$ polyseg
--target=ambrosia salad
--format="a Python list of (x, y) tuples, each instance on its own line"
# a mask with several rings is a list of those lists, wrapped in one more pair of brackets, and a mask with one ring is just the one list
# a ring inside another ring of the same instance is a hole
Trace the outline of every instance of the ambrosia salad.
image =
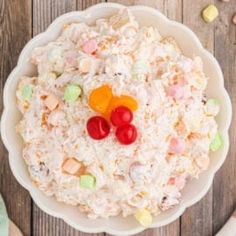
[(57, 200), (77, 207), (91, 218), (115, 216), (121, 214), (125, 217), (132, 214), (144, 227), (152, 223), (153, 217), (181, 202), (181, 191), (189, 179), (198, 177), (201, 172), (207, 169), (210, 161), (209, 152), (218, 150), (222, 145), (222, 140), (217, 128), (215, 117), (219, 111), (219, 104), (214, 98), (206, 98), (205, 91), (208, 79), (204, 74), (201, 57), (189, 58), (183, 55), (173, 37), (162, 37), (155, 27), (140, 27), (134, 17), (126, 8), (108, 19), (100, 19), (92, 26), (77, 22), (65, 25), (59, 37), (46, 45), (34, 49), (30, 61), (36, 66), (38, 74), (33, 77), (24, 76), (20, 80), (16, 94), (18, 107), (22, 114), (22, 118), (16, 128), (24, 140), (23, 156), (33, 181), (39, 189), (49, 196), (55, 196)]

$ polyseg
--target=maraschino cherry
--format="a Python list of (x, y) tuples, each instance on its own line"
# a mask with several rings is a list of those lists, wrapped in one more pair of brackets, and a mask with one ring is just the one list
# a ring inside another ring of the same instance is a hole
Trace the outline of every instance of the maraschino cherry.
[(116, 136), (118, 140), (121, 144), (128, 145), (132, 143), (136, 140), (137, 136), (137, 130), (135, 126), (131, 124), (126, 124), (117, 128), (116, 132)]
[(131, 110), (127, 107), (123, 106), (120, 106), (112, 110), (111, 117), (111, 122), (114, 126), (118, 127), (126, 124), (131, 123), (131, 122), (133, 118), (133, 114)]
[(108, 135), (110, 131), (110, 127), (107, 121), (103, 117), (99, 116), (93, 116), (95, 117), (91, 117), (87, 122), (87, 129), (88, 133), (92, 139), (100, 140), (108, 136)]

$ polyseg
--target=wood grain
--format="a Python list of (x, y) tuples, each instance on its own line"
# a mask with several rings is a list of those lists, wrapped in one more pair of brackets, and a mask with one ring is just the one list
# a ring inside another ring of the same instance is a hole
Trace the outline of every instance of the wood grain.
[[(117, 2), (126, 5), (146, 5), (157, 9), (172, 19), (179, 21), (183, 20), (182, 19), (182, 0), (175, 0), (177, 1), (169, 0), (128, 0), (130, 1), (123, 0), (119, 0), (115, 2)], [(150, 229), (143, 232), (138, 235), (140, 236), (169, 236), (179, 236), (180, 234), (180, 221), (178, 218), (176, 221), (172, 223), (167, 226), (156, 229)]]
[[(191, 28), (197, 35), (200, 39), (204, 47), (215, 54), (220, 63), (224, 73), (225, 79), (225, 84), (230, 94), (234, 108), (236, 104), (236, 27), (231, 22), (232, 15), (236, 10), (236, 0), (231, 0), (230, 3), (223, 3), (219, 0), (121, 0), (112, 1), (128, 5), (138, 4), (150, 6), (159, 10), (172, 19), (182, 22)], [(1, 96), (4, 83), (9, 73), (15, 65), (19, 54), (22, 48), (32, 35), (35, 35), (45, 30), (52, 21), (58, 16), (66, 12), (76, 10), (81, 10), (97, 3), (102, 2), (102, 0), (0, 0), (0, 60)], [(231, 145), (228, 157), (224, 165), (216, 175), (213, 186), (205, 197), (198, 203), (188, 209), (181, 218), (169, 225), (158, 229), (147, 230), (137, 235), (140, 236), (207, 236), (215, 234), (226, 221), (233, 211), (236, 204), (236, 163), (236, 118), (234, 115), (232, 123), (230, 135)], [(35, 236), (101, 236), (106, 234), (86, 234), (73, 229), (61, 220), (52, 217), (41, 211), (35, 204), (31, 204), (30, 195), (16, 181), (11, 173), (8, 163), (7, 152), (0, 142), (0, 191), (5, 199), (10, 218), (15, 222), (26, 236), (30, 235)], [(204, 23), (200, 17), (201, 9), (211, 3), (215, 3), (220, 11), (220, 16), (214, 23), (208, 24)], [(2, 100), (1, 98), (0, 108), (2, 111)]]
[(33, 0), (33, 36), (45, 30), (54, 19), (58, 16), (64, 13), (71, 11), (76, 10), (76, 0), (59, 1), (49, 0)]
[[(31, 38), (31, 0), (22, 0), (20, 5), (15, 0), (1, 1), (0, 2), (0, 59), (1, 97), (0, 108), (2, 112), (2, 94), (4, 83), (8, 75), (15, 66), (17, 61), (18, 56), (25, 43)], [(0, 190), (6, 203), (8, 212), (11, 218), (20, 228), (25, 236), (30, 235), (31, 227), (30, 229), (31, 211), (31, 200), (28, 192), (21, 187), (13, 176), (9, 167), (8, 160), (8, 154), (1, 141), (0, 146)], [(21, 217), (23, 213), (25, 217)]]
[[(212, 187), (207, 195), (203, 198), (200, 202), (186, 210), (185, 214), (181, 218), (181, 235), (188, 236), (207, 236), (212, 235)], [(209, 1), (203, 0), (193, 1), (183, 0), (183, 23), (192, 29), (196, 33), (204, 47), (208, 49), (210, 52), (214, 52), (214, 23), (210, 24), (206, 24), (201, 17), (201, 11), (206, 5), (214, 2), (214, 0)]]
[(103, 2), (105, 2), (105, 0), (77, 0), (77, 10), (82, 10), (87, 8), (93, 5)]
[[(64, 13), (78, 9), (80, 10), (99, 2), (94, 0), (92, 1), (68, 0), (64, 1), (44, 0), (33, 0), (33, 36), (45, 30), (52, 21), (57, 17)], [(59, 219), (52, 217), (48, 215), (42, 211), (33, 203), (33, 225), (32, 234), (35, 236), (66, 236), (64, 235), (73, 236), (83, 236), (89, 235), (75, 230), (63, 221)], [(102, 234), (96, 234), (101, 236)]]
[[(236, 0), (232, 0), (230, 3), (224, 4), (220, 2), (216, 2), (217, 6), (221, 13), (217, 22), (215, 30), (215, 55), (219, 62), (223, 71), (224, 77), (225, 85), (230, 95), (233, 107), (234, 109), (236, 106), (236, 93), (235, 95), (236, 87), (236, 26), (232, 24), (231, 20), (233, 15), (236, 11)], [(227, 158), (223, 166), (219, 171), (216, 176), (214, 180), (213, 197), (213, 232), (216, 233), (222, 226), (226, 222), (228, 218), (234, 210), (236, 206), (236, 164), (235, 166), (236, 160), (236, 118), (234, 114), (230, 131), (230, 138), (231, 144), (229, 153)]]

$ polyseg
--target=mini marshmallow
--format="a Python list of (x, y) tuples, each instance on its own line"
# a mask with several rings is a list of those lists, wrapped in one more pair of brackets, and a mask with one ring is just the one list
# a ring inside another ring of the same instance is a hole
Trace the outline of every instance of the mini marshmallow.
[(82, 90), (80, 86), (71, 84), (72, 85), (67, 85), (67, 86), (64, 93), (64, 100), (67, 102), (75, 102), (81, 94), (82, 92)]
[(209, 168), (210, 160), (208, 156), (200, 156), (196, 158), (195, 161), (198, 166), (203, 170), (207, 170), (208, 166)]
[(73, 175), (79, 174), (79, 171), (82, 171), (83, 167), (81, 163), (75, 159), (73, 158), (68, 158), (63, 164), (62, 166), (62, 170), (67, 173)]
[(151, 225), (152, 223), (152, 216), (150, 212), (148, 210), (144, 209), (139, 209), (134, 215), (135, 218), (142, 226), (147, 227)]
[(206, 114), (209, 115), (216, 116), (219, 112), (220, 108), (218, 100), (214, 99), (209, 99), (206, 104)]
[(95, 39), (91, 39), (87, 41), (83, 44), (82, 48), (83, 50), (86, 54), (91, 54), (95, 52), (96, 51), (98, 47), (97, 43)]
[(175, 180), (175, 185), (178, 189), (179, 190), (183, 189), (186, 183), (186, 179), (184, 177), (180, 176), (178, 177), (176, 177)]
[(92, 66), (92, 63), (90, 58), (81, 58), (83, 59), (79, 59), (78, 62), (79, 66), (79, 70), (83, 73), (88, 73), (90, 70)]
[(52, 111), (53, 110), (58, 106), (59, 102), (59, 100), (55, 95), (51, 94), (49, 95), (48, 95), (44, 101), (44, 105), (50, 110)]
[(185, 141), (183, 139), (177, 138), (172, 138), (170, 142), (170, 151), (173, 153), (178, 154), (182, 154), (184, 152), (185, 148)]
[(80, 178), (80, 186), (83, 188), (91, 189), (91, 190), (95, 189), (96, 181), (95, 177), (91, 175), (81, 175)]
[(21, 95), (23, 99), (24, 100), (29, 101), (32, 95), (33, 91), (32, 85), (28, 84), (26, 86), (25, 84), (21, 91)]
[(178, 85), (173, 85), (169, 87), (166, 90), (166, 92), (167, 96), (171, 97), (177, 100), (179, 99), (183, 99), (185, 96), (184, 88), (182, 86)]
[(212, 4), (209, 5), (203, 10), (202, 14), (202, 18), (203, 18), (205, 22), (209, 23), (214, 21), (217, 17), (219, 14), (218, 10), (216, 6)]
[(210, 150), (214, 152), (220, 149), (223, 145), (223, 141), (220, 133), (218, 132), (217, 131), (216, 135), (212, 141), (210, 145)]

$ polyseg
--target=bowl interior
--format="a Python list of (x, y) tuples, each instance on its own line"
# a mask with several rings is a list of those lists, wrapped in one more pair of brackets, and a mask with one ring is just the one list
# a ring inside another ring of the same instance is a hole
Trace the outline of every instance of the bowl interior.
[[(7, 122), (4, 123), (4, 132), (9, 144), (14, 145), (14, 152), (10, 152), (10, 162), (14, 173), (19, 182), (30, 191), (32, 196), (36, 202), (42, 209), (51, 214), (62, 217), (70, 224), (76, 228), (86, 231), (94, 232), (103, 230), (106, 226), (115, 231), (126, 232), (132, 229), (140, 230), (142, 229), (132, 217), (124, 218), (120, 216), (108, 219), (94, 219), (91, 227), (91, 220), (88, 219), (74, 207), (68, 206), (62, 203), (56, 202), (54, 197), (47, 197), (32, 184), (25, 164), (22, 158), (21, 152), (22, 148), (22, 142), (20, 136), (15, 134), (15, 127), (20, 119), (20, 114), (16, 106), (16, 101), (15, 92), (19, 78), (23, 75), (37, 75), (36, 69), (28, 60), (30, 53), (34, 47), (43, 45), (57, 38), (64, 24), (68, 22), (82, 21), (92, 25), (96, 19), (110, 16), (118, 10), (119, 6), (106, 6), (93, 10), (68, 14), (62, 18), (58, 18), (49, 29), (50, 33), (42, 34), (28, 44), (22, 53), (19, 60), (19, 65), (10, 78), (6, 89), (5, 98), (8, 112), (6, 118)], [(140, 25), (153, 26), (157, 27), (163, 36), (173, 35), (181, 48), (184, 54), (191, 57), (196, 56), (200, 56), (203, 61), (205, 74), (210, 78), (207, 90), (207, 96), (217, 98), (221, 104), (221, 110), (216, 119), (222, 132), (225, 128), (225, 120), (227, 120), (228, 110), (228, 105), (225, 96), (219, 70), (217, 70), (213, 61), (209, 59), (209, 55), (205, 53), (201, 47), (194, 40), (189, 32), (183, 30), (181, 24), (177, 24), (169, 21), (161, 14), (156, 11), (146, 11), (139, 7), (132, 7), (131, 10), (135, 16)], [(209, 169), (200, 175), (199, 179), (190, 181), (184, 189), (181, 204), (172, 209), (161, 214), (155, 218), (154, 226), (159, 226), (168, 223), (177, 216), (182, 209), (184, 203), (186, 207), (201, 192), (211, 183), (214, 171), (219, 164), (219, 161), (224, 154), (224, 150), (210, 154), (211, 160)], [(8, 147), (9, 150), (13, 148)]]

